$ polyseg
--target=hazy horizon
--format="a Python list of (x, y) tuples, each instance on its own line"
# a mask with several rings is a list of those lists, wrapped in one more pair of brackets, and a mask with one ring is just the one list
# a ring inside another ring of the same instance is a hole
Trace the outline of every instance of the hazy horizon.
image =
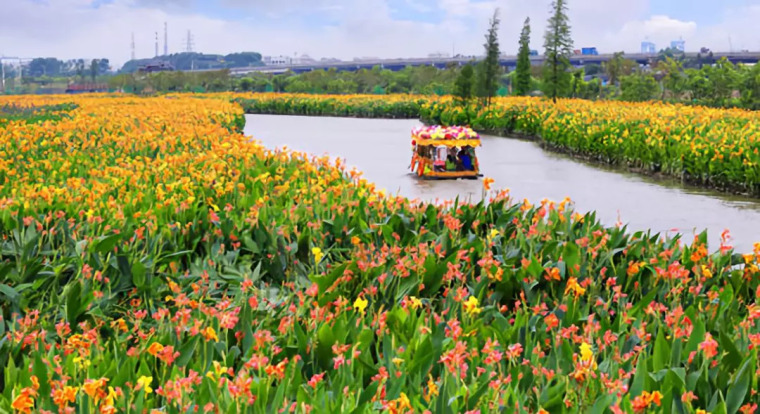
[[(6, 19), (0, 27), (0, 56), (73, 58), (109, 58), (114, 67), (119, 67), (131, 57), (131, 35), (134, 31), (137, 59), (154, 57), (155, 32), (159, 33), (159, 53), (164, 51), (164, 21), (169, 27), (169, 54), (185, 51), (187, 31), (192, 29), (195, 51), (205, 53), (258, 52), (264, 55), (308, 55), (317, 59), (324, 57), (350, 60), (356, 57), (422, 57), (432, 53), (475, 55), (482, 53), (483, 34), (494, 9), (501, 9), (500, 41), (502, 53), (515, 54), (523, 20), (529, 16), (532, 23), (532, 48), (542, 50), (544, 25), (548, 16), (550, 0), (294, 0), (277, 2), (228, 0), (0, 0)], [(688, 52), (707, 47), (715, 51), (760, 50), (760, 38), (754, 32), (753, 24), (760, 18), (760, 0), (728, 0), (715, 5), (705, 0), (671, 0), (667, 1), (631, 0), (612, 5), (606, 0), (569, 0), (572, 32), (576, 48), (595, 47), (602, 53), (616, 51), (639, 52), (642, 40), (653, 41), (659, 50), (669, 46), (671, 40), (684, 39)]]

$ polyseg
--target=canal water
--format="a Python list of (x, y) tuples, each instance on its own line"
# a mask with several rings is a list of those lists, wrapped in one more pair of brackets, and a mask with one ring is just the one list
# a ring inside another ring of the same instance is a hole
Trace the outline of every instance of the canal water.
[[(681, 187), (675, 183), (656, 180), (580, 162), (567, 156), (546, 151), (533, 142), (499, 137), (483, 136), (482, 145), (477, 151), (482, 173), (496, 180), (492, 188), (509, 188), (513, 198), (537, 203), (545, 198), (558, 201), (570, 196), (578, 212), (596, 211), (598, 219), (610, 226), (620, 221), (632, 231), (651, 229), (664, 235), (684, 234), (683, 241), (690, 243), (694, 234), (708, 229), (711, 250), (718, 249), (722, 230), (729, 229), (732, 244), (739, 252), (750, 252), (754, 242), (760, 241), (760, 202), (752, 199), (730, 196), (705, 190)], [(458, 197), (479, 202), (482, 192), (481, 180), (433, 181), (419, 180), (409, 173), (411, 154), (411, 129), (422, 124), (415, 120), (390, 120), (262, 115), (247, 115), (246, 133), (271, 148), (284, 147), (317, 155), (327, 155), (344, 159), (349, 167), (356, 166), (365, 177), (390, 193), (432, 202)]]

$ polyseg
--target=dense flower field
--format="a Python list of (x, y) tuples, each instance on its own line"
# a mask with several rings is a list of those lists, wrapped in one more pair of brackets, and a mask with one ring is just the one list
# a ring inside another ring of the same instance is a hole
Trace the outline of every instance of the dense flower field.
[(247, 112), (258, 113), (376, 117), (420, 117), (429, 124), (458, 125), (469, 124), (476, 130), (507, 135), (517, 133), (539, 138), (551, 147), (607, 163), (662, 174), (692, 183), (722, 190), (739, 191), (760, 197), (760, 116), (755, 112), (652, 103), (631, 103), (611, 101), (562, 100), (557, 104), (537, 98), (496, 98), (492, 108), (467, 111), (449, 98), (418, 97), (402, 95), (392, 96), (354, 95), (338, 96), (320, 95), (248, 94), (235, 96)]
[(0, 411), (38, 412), (350, 412), (482, 412), (677, 412), (748, 413), (757, 410), (760, 333), (760, 249), (745, 256), (735, 255), (726, 242), (714, 253), (706, 251), (704, 234), (691, 245), (600, 225), (593, 215), (574, 212), (569, 201), (514, 202), (505, 191), (492, 191), (483, 180), (489, 203), (430, 205), (385, 195), (340, 164), (292, 152), (270, 151), (240, 133), (242, 109), (226, 100), (188, 97), (130, 98), (87, 96), (74, 98), (28, 98), (36, 106), (71, 99), (78, 105), (66, 117), (40, 125), (15, 121), (0, 130), (0, 310)]

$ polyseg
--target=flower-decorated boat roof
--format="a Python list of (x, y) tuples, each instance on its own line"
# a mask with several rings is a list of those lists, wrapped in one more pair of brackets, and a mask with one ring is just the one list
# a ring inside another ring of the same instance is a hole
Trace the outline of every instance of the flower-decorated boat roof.
[(418, 127), (412, 130), (413, 145), (436, 145), (455, 146), (459, 147), (464, 146), (480, 146), (480, 135), (469, 127), (455, 126), (444, 127), (444, 126), (435, 125), (431, 126)]

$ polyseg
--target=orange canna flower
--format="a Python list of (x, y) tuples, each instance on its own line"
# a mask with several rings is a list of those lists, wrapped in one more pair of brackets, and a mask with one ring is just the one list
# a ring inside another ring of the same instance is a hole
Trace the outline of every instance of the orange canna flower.
[(34, 408), (35, 403), (34, 400), (34, 396), (36, 395), (36, 391), (32, 387), (27, 387), (22, 389), (20, 393), (13, 401), (10, 407), (19, 412), (27, 414), (31, 413), (31, 409)]
[(483, 187), (485, 191), (489, 191), (491, 189), (491, 185), (494, 183), (494, 179), (493, 179), (489, 177), (485, 177), (483, 181)]
[(62, 410), (69, 404), (76, 402), (76, 397), (79, 389), (78, 387), (64, 386), (66, 387), (59, 388), (53, 391), (53, 399), (55, 404)]
[(162, 350), (163, 352), (164, 346), (158, 342), (154, 342), (148, 347), (147, 352), (153, 356), (156, 357)]

